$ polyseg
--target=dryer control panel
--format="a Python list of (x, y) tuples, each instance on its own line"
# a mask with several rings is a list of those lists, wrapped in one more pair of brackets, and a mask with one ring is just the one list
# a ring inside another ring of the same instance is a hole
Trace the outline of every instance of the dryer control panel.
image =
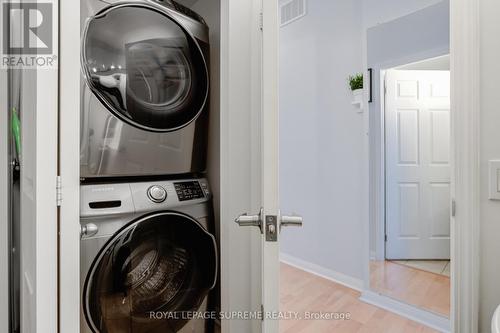
[(174, 209), (177, 207), (200, 204), (209, 201), (211, 197), (208, 181), (202, 177), (197, 179), (187, 179), (147, 182), (139, 182), (107, 184), (85, 185), (81, 186), (81, 196), (80, 211), (81, 217), (110, 216), (117, 216), (123, 214), (130, 214), (165, 209), (165, 210)]
[(182, 182), (178, 182), (174, 183), (174, 187), (178, 197), (179, 201), (184, 201), (196, 199), (200, 199), (206, 197), (199, 182), (197, 181), (184, 181)]

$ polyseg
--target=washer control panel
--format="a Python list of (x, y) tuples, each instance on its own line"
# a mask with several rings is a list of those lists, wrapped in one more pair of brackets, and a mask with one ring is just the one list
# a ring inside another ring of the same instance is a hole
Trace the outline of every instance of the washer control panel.
[(199, 182), (197, 181), (185, 181), (181, 182), (175, 182), (174, 187), (178, 197), (179, 201), (184, 201), (205, 198), (205, 194)]
[(165, 201), (167, 197), (167, 193), (165, 189), (161, 186), (157, 185), (152, 185), (154, 186), (149, 187), (147, 191), (148, 198), (152, 201), (156, 203), (160, 203)]

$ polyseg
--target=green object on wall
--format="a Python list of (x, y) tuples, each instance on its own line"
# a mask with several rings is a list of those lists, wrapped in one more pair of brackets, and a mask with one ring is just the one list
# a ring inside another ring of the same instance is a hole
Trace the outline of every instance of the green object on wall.
[(15, 146), (18, 155), (22, 154), (21, 153), (21, 144), (20, 139), (21, 141), (20, 134), (20, 121), (16, 108), (12, 108), (12, 116), (11, 120), (12, 132), (14, 138)]

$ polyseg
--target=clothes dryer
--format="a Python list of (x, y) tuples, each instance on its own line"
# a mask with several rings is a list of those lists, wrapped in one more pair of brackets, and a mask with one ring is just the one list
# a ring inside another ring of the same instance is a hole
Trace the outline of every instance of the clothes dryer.
[(81, 59), (82, 72), (81, 99), (81, 178), (157, 175), (174, 175), (204, 172), (206, 163), (209, 84), (209, 49), (208, 28), (203, 18), (191, 10), (171, 0), (156, 1), (150, 0), (118, 1), (111, 4), (98, 0), (82, 0), (82, 36)]

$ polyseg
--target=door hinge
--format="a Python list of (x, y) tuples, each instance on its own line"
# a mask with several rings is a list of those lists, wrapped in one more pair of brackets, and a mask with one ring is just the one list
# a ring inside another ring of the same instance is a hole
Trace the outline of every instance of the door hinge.
[(387, 234), (385, 234), (384, 239), (384, 240), (386, 243), (388, 239)]
[(261, 319), (260, 317), (261, 321), (264, 321), (264, 315), (265, 317), (264, 312), (264, 307), (262, 303), (261, 306)]
[(62, 183), (61, 176), (57, 176), (56, 179), (56, 203), (58, 207), (61, 206), (62, 202)]
[(263, 14), (262, 10), (259, 14), (259, 28), (262, 32), (263, 30)]
[(456, 203), (455, 199), (452, 199), (451, 204), (451, 216), (454, 217), (456, 216)]

